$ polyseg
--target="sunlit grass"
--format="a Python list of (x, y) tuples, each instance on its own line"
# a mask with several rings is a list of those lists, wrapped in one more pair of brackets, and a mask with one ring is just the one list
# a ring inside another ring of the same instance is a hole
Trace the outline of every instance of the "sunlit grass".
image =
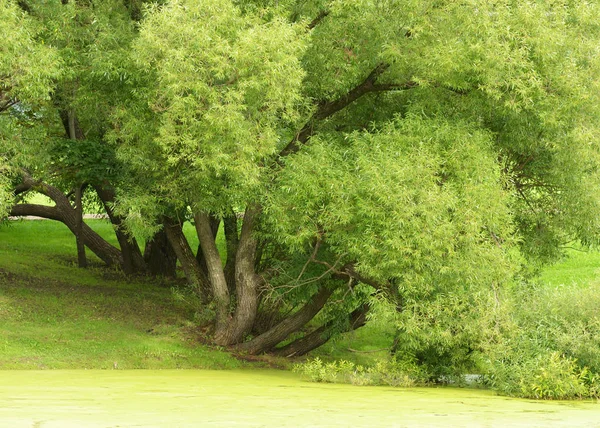
[[(76, 268), (75, 240), (69, 230), (62, 224), (50, 221), (16, 221), (0, 228), (0, 351), (0, 369), (69, 368), (200, 368), (233, 368), (243, 365), (227, 353), (199, 344), (196, 340), (195, 327), (198, 308), (193, 296), (182, 282), (157, 281), (149, 278), (126, 278), (118, 272), (104, 268), (96, 257), (88, 251), (91, 267), (87, 269)], [(116, 244), (110, 223), (103, 220), (89, 220), (88, 224), (106, 238)], [(180, 290), (175, 295), (171, 288)], [(188, 296), (187, 302), (180, 297)]]
[(568, 249), (563, 260), (544, 269), (539, 279), (539, 283), (553, 286), (564, 285), (585, 285), (597, 280), (600, 273), (600, 252), (593, 250)]

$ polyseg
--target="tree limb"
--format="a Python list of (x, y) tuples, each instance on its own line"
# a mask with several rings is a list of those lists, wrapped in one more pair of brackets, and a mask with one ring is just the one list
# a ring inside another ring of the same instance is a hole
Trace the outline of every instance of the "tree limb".
[(308, 24), (307, 29), (310, 30), (314, 29), (322, 20), (330, 14), (330, 10), (323, 10)]
[(314, 129), (316, 122), (323, 120), (333, 115), (368, 93), (396, 90), (407, 90), (418, 86), (418, 82), (410, 81), (400, 84), (376, 84), (377, 79), (388, 69), (390, 65), (386, 63), (379, 63), (363, 81), (343, 96), (335, 100), (319, 103), (316, 111), (311, 118), (289, 143), (280, 152), (276, 164), (281, 165), (283, 158), (297, 152), (308, 140), (314, 133)]

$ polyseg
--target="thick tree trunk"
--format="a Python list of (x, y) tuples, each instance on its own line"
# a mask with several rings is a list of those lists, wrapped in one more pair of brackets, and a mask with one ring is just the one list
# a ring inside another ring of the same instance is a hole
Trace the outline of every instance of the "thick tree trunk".
[[(301, 338), (296, 340), (285, 346), (275, 350), (274, 354), (287, 357), (297, 356), (301, 356), (325, 344), (332, 336), (336, 321), (332, 320)], [(368, 311), (368, 305), (365, 304), (352, 312), (349, 316), (349, 323), (348, 328), (344, 331), (352, 331), (365, 325), (366, 321), (366, 315)]]
[[(206, 276), (208, 276), (208, 269), (202, 248), (202, 247), (199, 243), (196, 254), (196, 258)], [(220, 219), (213, 216), (209, 216), (210, 220), (210, 228), (213, 236), (213, 240), (216, 240), (216, 238), (220, 224)]]
[(156, 233), (152, 239), (146, 242), (144, 253), (144, 260), (148, 271), (151, 275), (175, 278), (176, 274), (177, 257), (167, 238), (164, 229)]
[(258, 288), (260, 279), (254, 270), (255, 257), (256, 253), (256, 241), (253, 235), (258, 215), (260, 211), (257, 207), (247, 207), (245, 214), (238, 246), (236, 254), (235, 267), (236, 295), (237, 299), (236, 309), (232, 320), (227, 331), (216, 331), (215, 335), (219, 338), (220, 344), (227, 345), (237, 344), (243, 340), (244, 336), (251, 331), (256, 315), (259, 303)]
[(235, 261), (238, 248), (239, 240), (238, 232), (237, 217), (235, 213), (223, 219), (224, 227), (224, 231), (226, 242), (226, 248), (227, 256), (224, 271), (230, 295), (231, 296), (235, 296)]
[(202, 213), (197, 213), (194, 218), (196, 230), (204, 257), (208, 273), (208, 278), (210, 283), (216, 309), (215, 338), (215, 343), (220, 344), (226, 344), (227, 337), (226, 334), (229, 323), (229, 313), (230, 297), (220, 256), (215, 241), (215, 236), (211, 227), (211, 219), (209, 215)]
[(324, 306), (333, 292), (334, 291), (323, 286), (316, 294), (312, 296), (306, 304), (302, 308), (292, 315), (286, 318), (278, 324), (266, 332), (256, 337), (250, 341), (238, 345), (237, 348), (252, 354), (256, 354), (268, 351), (275, 347), (279, 343), (284, 340), (291, 334), (299, 330), (315, 317)]
[(196, 288), (199, 295), (206, 302), (209, 300), (210, 292), (210, 285), (208, 279), (200, 267), (196, 259), (182, 230), (181, 224), (166, 218), (165, 225), (165, 232), (168, 240), (181, 264), (187, 278), (191, 285)]
[(95, 189), (115, 230), (115, 234), (119, 243), (123, 260), (123, 268), (124, 272), (130, 274), (147, 272), (148, 270), (145, 259), (142, 255), (138, 244), (134, 237), (130, 235), (123, 225), (123, 219), (115, 214), (111, 205), (115, 200), (116, 195), (114, 189), (106, 183), (102, 186), (94, 186)]
[(83, 191), (84, 185), (76, 187), (75, 192), (75, 214), (76, 218), (75, 231), (76, 244), (77, 248), (78, 265), (81, 269), (87, 267), (87, 260), (85, 250), (85, 246), (82, 234), (83, 224), (83, 207), (82, 203)]

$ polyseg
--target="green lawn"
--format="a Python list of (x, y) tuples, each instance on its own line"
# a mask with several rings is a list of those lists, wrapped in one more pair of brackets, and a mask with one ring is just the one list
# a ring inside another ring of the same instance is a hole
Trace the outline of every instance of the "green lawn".
[(568, 249), (565, 258), (561, 261), (544, 269), (539, 280), (540, 283), (554, 286), (563, 285), (585, 285), (597, 280), (600, 274), (600, 252), (575, 249)]
[[(116, 364), (119, 368), (196, 368), (239, 367), (241, 363), (226, 353), (197, 343), (198, 333), (193, 329), (203, 312), (182, 282), (167, 282), (141, 278), (130, 280), (115, 271), (107, 270), (93, 254), (88, 251), (91, 267), (83, 270), (76, 267), (75, 239), (63, 224), (51, 221), (15, 221), (0, 227), (0, 344), (0, 368), (110, 368)], [(347, 359), (359, 364), (367, 364), (385, 356), (393, 340), (393, 329), (383, 326), (367, 325), (361, 329), (341, 336), (311, 354), (326, 360)], [(559, 285), (585, 284), (595, 280), (600, 267), (600, 253), (570, 250), (566, 259), (544, 271), (539, 282), (555, 286)], [(110, 222), (103, 220), (85, 220), (91, 227), (115, 245), (116, 241)], [(187, 223), (185, 230), (194, 249), (197, 244), (193, 227)], [(223, 246), (222, 229), (217, 243)]]
[[(19, 221), (0, 228), (0, 369), (81, 368), (96, 369), (117, 367), (122, 368), (234, 368), (243, 365), (227, 353), (197, 343), (196, 321), (199, 314), (193, 296), (181, 281), (175, 282), (158, 281), (142, 278), (131, 280), (114, 271), (101, 267), (98, 259), (88, 252), (92, 267), (88, 269), (77, 269), (74, 239), (66, 227), (59, 223), (48, 221)], [(87, 221), (95, 230), (113, 240), (110, 223), (100, 220)]]

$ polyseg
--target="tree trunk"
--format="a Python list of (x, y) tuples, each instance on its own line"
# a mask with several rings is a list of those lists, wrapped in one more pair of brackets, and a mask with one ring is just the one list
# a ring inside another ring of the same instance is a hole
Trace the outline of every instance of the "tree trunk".
[(215, 241), (215, 236), (211, 227), (211, 219), (209, 215), (202, 213), (197, 213), (194, 218), (196, 230), (204, 257), (208, 273), (208, 277), (211, 287), (212, 293), (216, 307), (215, 343), (222, 345), (226, 342), (227, 338), (225, 334), (228, 328), (229, 308), (230, 302), (229, 293), (221, 260)]
[[(208, 276), (208, 269), (207, 265), (202, 248), (201, 244), (199, 243), (196, 254), (196, 258), (206, 276)], [(220, 224), (220, 219), (213, 216), (209, 216), (210, 222), (210, 227), (214, 241), (216, 238)], [(200, 242), (200, 237), (199, 240)]]
[(312, 296), (306, 304), (299, 310), (291, 316), (286, 318), (274, 327), (248, 342), (243, 343), (237, 346), (238, 349), (246, 351), (251, 354), (255, 354), (268, 351), (284, 340), (291, 334), (299, 330), (312, 320), (324, 306), (334, 290), (332, 290), (322, 286), (316, 294)]
[(196, 288), (199, 295), (205, 303), (209, 300), (210, 292), (210, 287), (208, 279), (201, 269), (196, 259), (182, 230), (181, 224), (170, 219), (166, 219), (164, 228), (167, 238), (180, 262), (185, 273), (186, 277), (191, 285)]
[(258, 307), (259, 299), (257, 290), (260, 279), (254, 270), (255, 257), (256, 253), (256, 241), (253, 235), (254, 229), (259, 212), (259, 209), (255, 207), (248, 207), (245, 213), (239, 242), (236, 254), (235, 267), (236, 294), (237, 300), (236, 309), (232, 320), (227, 331), (216, 331), (215, 336), (219, 338), (220, 344), (227, 345), (237, 344), (243, 340), (244, 336), (251, 331), (256, 315)]
[(231, 297), (235, 296), (235, 291), (236, 287), (235, 282), (235, 260), (238, 248), (239, 241), (238, 232), (237, 217), (234, 212), (233, 214), (223, 219), (224, 227), (224, 231), (226, 242), (226, 248), (227, 256), (224, 271), (230, 295)]
[(172, 247), (167, 238), (164, 228), (156, 233), (152, 239), (146, 242), (144, 253), (144, 260), (148, 271), (151, 275), (175, 278), (176, 274), (177, 257)]
[(111, 206), (114, 202), (116, 197), (114, 189), (107, 183), (102, 186), (93, 186), (99, 197), (110, 220), (115, 230), (115, 234), (119, 243), (123, 260), (123, 265), (122, 267), (124, 272), (130, 274), (148, 271), (145, 259), (142, 255), (138, 244), (136, 240), (123, 226), (123, 219), (115, 214)]
[(77, 248), (78, 265), (81, 269), (87, 267), (87, 260), (85, 250), (85, 246), (82, 235), (83, 221), (83, 214), (82, 197), (84, 186), (82, 185), (75, 188), (75, 214), (76, 218), (75, 231), (76, 244)]
[[(281, 348), (275, 349), (274, 354), (287, 357), (297, 356), (301, 356), (325, 344), (332, 337), (336, 321), (332, 320), (301, 338), (296, 340)], [(365, 304), (352, 312), (349, 316), (349, 323), (348, 328), (344, 331), (351, 331), (359, 328), (365, 325), (366, 321), (366, 315), (368, 311), (368, 305)]]

